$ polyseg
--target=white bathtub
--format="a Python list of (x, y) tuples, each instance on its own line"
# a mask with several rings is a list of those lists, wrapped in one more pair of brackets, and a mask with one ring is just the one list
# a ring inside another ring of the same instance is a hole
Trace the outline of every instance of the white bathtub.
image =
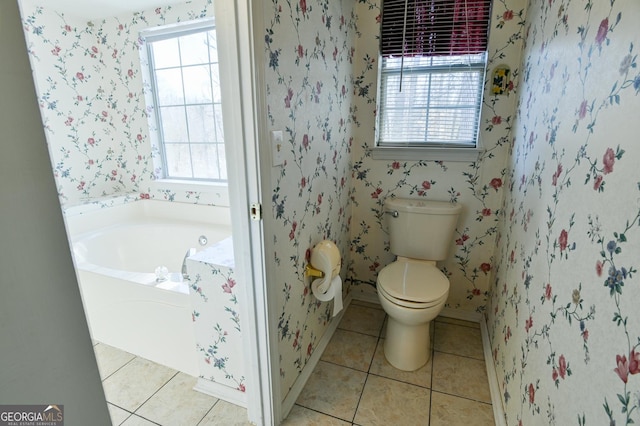
[[(188, 294), (188, 281), (182, 281), (181, 268), (185, 254), (191, 248), (202, 249), (231, 236), (229, 208), (147, 200), (141, 200), (104, 208), (89, 209), (85, 206), (68, 209), (65, 215), (72, 245), (83, 302), (93, 339), (195, 376), (199, 374), (196, 361), (196, 346), (192, 321), (192, 310)], [(158, 281), (155, 270), (162, 265), (169, 270), (168, 280)], [(204, 235), (208, 243), (201, 245), (199, 239)]]

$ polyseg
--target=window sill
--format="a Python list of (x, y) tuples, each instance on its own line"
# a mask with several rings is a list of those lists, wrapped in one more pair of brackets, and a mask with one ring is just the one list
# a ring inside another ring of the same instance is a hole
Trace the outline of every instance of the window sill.
[(174, 179), (159, 179), (152, 182), (153, 189), (163, 190), (180, 191), (190, 192), (191, 191), (212, 194), (216, 194), (216, 205), (225, 206), (230, 206), (228, 184), (219, 182), (194, 181)]
[(476, 162), (483, 149), (481, 148), (449, 148), (427, 147), (375, 147), (371, 149), (372, 158), (376, 160), (386, 160), (441, 161), (464, 162)]

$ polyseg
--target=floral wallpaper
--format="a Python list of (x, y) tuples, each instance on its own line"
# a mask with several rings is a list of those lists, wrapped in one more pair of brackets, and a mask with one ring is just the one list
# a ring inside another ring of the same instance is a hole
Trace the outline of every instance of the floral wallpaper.
[(267, 119), (269, 130), (283, 130), (285, 166), (271, 168), (270, 175), (271, 206), (265, 218), (266, 240), (266, 260), (271, 268), (269, 282), (277, 286), (279, 295), (277, 305), (281, 392), (284, 399), (327, 329), (332, 313), (332, 302), (318, 302), (311, 292), (309, 279), (303, 276), (312, 246), (325, 238), (334, 241), (342, 252), (344, 265), (349, 255), (349, 224), (351, 216), (351, 162), (353, 109), (352, 102), (352, 64), (354, 60), (354, 33), (357, 29), (353, 1), (305, 0), (294, 1), (273, 0), (264, 4), (264, 34), (263, 57), (266, 81)]
[(204, 17), (213, 16), (212, 0), (198, 0), (193, 2), (156, 8), (129, 15), (89, 22), (48, 9), (45, 2), (40, 3), (27, 1), (23, 7), (23, 22), (48, 143), (60, 199), (64, 206), (76, 205), (100, 198), (130, 194), (135, 198), (215, 204), (221, 204), (226, 197), (215, 190), (181, 189), (153, 182), (159, 170), (158, 149), (152, 147), (145, 96), (149, 86), (143, 82), (139, 50), (141, 46), (138, 33), (141, 29)]
[[(377, 299), (375, 285), (378, 272), (394, 259), (388, 248), (388, 237), (382, 211), (384, 200), (389, 196), (446, 200), (459, 203), (463, 206), (450, 256), (441, 266), (449, 277), (452, 288), (446, 306), (464, 315), (481, 313), (486, 306), (491, 274), (495, 263), (494, 250), (505, 185), (505, 167), (512, 137), (517, 89), (515, 83), (520, 72), (525, 6), (525, 0), (497, 0), (493, 2), (488, 50), (489, 58), (481, 120), (481, 140), (486, 149), (474, 162), (452, 162), (433, 157), (427, 157), (410, 161), (395, 161), (373, 160), (370, 149), (375, 146), (375, 118), (376, 110), (378, 41), (381, 7), (381, 1), (359, 0), (357, 4), (358, 32), (356, 53), (354, 59), (354, 114), (353, 173), (354, 183), (353, 216), (351, 224), (351, 258), (348, 275), (355, 298)], [(504, 94), (493, 94), (491, 83), (492, 71), (499, 66), (506, 66), (511, 69)]]
[(616, 0), (607, 1), (531, 0), (526, 13), (525, 35), (526, 39), (513, 144), (509, 146), (509, 162), (502, 180), (506, 195), (498, 233), (498, 245), (490, 296), (486, 312), (492, 349), (508, 425), (624, 425), (640, 423), (640, 283), (637, 272), (640, 249), (640, 176), (636, 162), (639, 157), (640, 72), (638, 62), (640, 3)]
[(230, 237), (211, 247), (201, 251), (187, 260), (187, 269), (190, 279), (189, 293), (193, 309), (192, 316), (196, 338), (198, 366), (201, 378), (230, 387), (240, 392), (245, 392), (247, 384), (245, 381), (243, 347), (239, 309), (238, 292), (242, 286), (237, 282), (234, 270), (233, 247), (232, 238)]

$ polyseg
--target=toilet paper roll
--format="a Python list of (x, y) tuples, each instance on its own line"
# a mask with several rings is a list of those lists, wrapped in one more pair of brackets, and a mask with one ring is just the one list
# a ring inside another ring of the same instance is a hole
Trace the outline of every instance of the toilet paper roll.
[(313, 294), (319, 301), (326, 302), (334, 299), (333, 316), (334, 317), (343, 309), (342, 292), (342, 284), (341, 277), (338, 275), (332, 279), (326, 291), (322, 291), (325, 287), (325, 279), (317, 279), (313, 281), (311, 285)]

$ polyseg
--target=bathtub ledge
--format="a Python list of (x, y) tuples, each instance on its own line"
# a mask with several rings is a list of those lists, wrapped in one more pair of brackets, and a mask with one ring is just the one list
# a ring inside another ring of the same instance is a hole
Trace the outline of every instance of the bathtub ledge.
[(233, 237), (229, 237), (205, 249), (188, 258), (191, 260), (212, 265), (227, 267), (234, 270), (235, 265), (235, 261), (233, 253)]

